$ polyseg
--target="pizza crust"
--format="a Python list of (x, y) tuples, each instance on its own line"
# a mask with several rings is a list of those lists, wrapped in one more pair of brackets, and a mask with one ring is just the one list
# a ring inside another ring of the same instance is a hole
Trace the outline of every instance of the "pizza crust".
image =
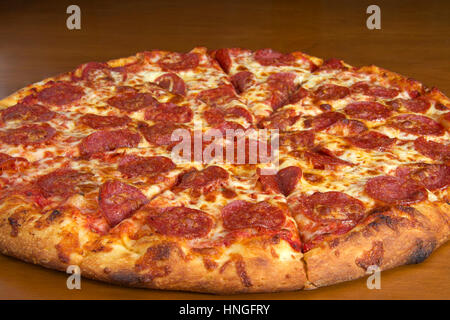
[(179, 248), (164, 243), (155, 246), (167, 248), (168, 253), (161, 258), (161, 265), (167, 266), (170, 273), (166, 276), (152, 278), (148, 272), (137, 273), (135, 267), (134, 260), (129, 253), (121, 252), (111, 255), (110, 253), (89, 255), (82, 261), (81, 268), (84, 276), (98, 280), (129, 286), (155, 289), (178, 290), (209, 293), (223, 294), (269, 292), (300, 290), (304, 287), (306, 279), (301, 258), (289, 261), (279, 261), (273, 258), (264, 250), (252, 250), (252, 256), (230, 257), (222, 264), (211, 270), (207, 270), (201, 258), (197, 257), (192, 258), (182, 257), (179, 252)]
[[(202, 255), (186, 255), (176, 242), (153, 241), (128, 247), (114, 239), (87, 232), (80, 221), (71, 217), (69, 212), (63, 212), (45, 228), (36, 228), (37, 221), (48, 221), (51, 213), (43, 214), (30, 203), (18, 195), (4, 200), (0, 208), (0, 253), (52, 269), (65, 271), (69, 265), (79, 265), (83, 277), (126, 286), (146, 288), (223, 294), (289, 291), (302, 289), (307, 282), (301, 253), (298, 252), (282, 259), (273, 258), (271, 249), (277, 247), (247, 247), (239, 253), (222, 255), (216, 263), (212, 257), (211, 263), (217, 264), (208, 269)], [(146, 253), (155, 249), (156, 251), (147, 262), (142, 260)], [(75, 240), (65, 244), (76, 244), (67, 248), (60, 244), (68, 240)], [(149, 265), (141, 269), (136, 265)], [(280, 241), (279, 246), (289, 245)], [(94, 249), (97, 240), (98, 244)]]
[(366, 225), (359, 226), (347, 234), (322, 243), (322, 245), (309, 251), (304, 254), (304, 259), (310, 284), (307, 285), (307, 289), (313, 289), (318, 287), (330, 285), (363, 277), (366, 273), (367, 267), (377, 265), (382, 271), (398, 266), (408, 264), (416, 264), (425, 260), (431, 253), (448, 240), (450, 234), (449, 223), (450, 212), (448, 204), (443, 203), (437, 204), (428, 202), (412, 207), (398, 207), (379, 213), (375, 219)]
[[(7, 199), (3, 199), (1, 207), (0, 226), (0, 251), (6, 255), (15, 257), (28, 262), (41, 265), (48, 268), (59, 270), (65, 270), (69, 264), (62, 262), (56, 246), (63, 238), (62, 233), (64, 229), (62, 227), (63, 221), (55, 222), (49, 227), (39, 230), (35, 227), (37, 221), (45, 216), (32, 205), (20, 197), (13, 196)], [(81, 257), (77, 254), (70, 254), (70, 263), (77, 264)], [(76, 227), (77, 224), (66, 220), (65, 224), (70, 224), (71, 228)]]
[[(110, 248), (106, 250), (101, 249), (83, 250), (89, 244), (83, 240), (83, 231), (79, 224), (63, 213), (60, 219), (41, 230), (36, 228), (36, 221), (48, 218), (49, 214), (42, 216), (37, 209), (18, 196), (8, 200), (8, 213), (3, 212), (0, 222), (0, 251), (4, 254), (32, 263), (41, 265), (48, 268), (65, 271), (69, 265), (79, 265), (83, 277), (126, 286), (155, 289), (178, 290), (222, 294), (288, 291), (304, 289), (313, 289), (359, 278), (366, 275), (366, 269), (372, 265), (377, 265), (383, 271), (400, 265), (421, 263), (441, 245), (447, 241), (450, 235), (450, 215), (449, 204), (423, 203), (414, 207), (399, 207), (375, 214), (376, 218), (345, 235), (328, 240), (304, 254), (282, 260), (274, 259), (269, 250), (261, 248), (250, 248), (241, 254), (227, 255), (213, 268), (208, 269), (202, 256), (186, 256), (182, 249), (174, 242), (155, 242), (142, 244), (129, 248), (112, 240)], [(65, 258), (57, 248), (67, 233), (66, 226), (70, 225), (70, 234), (76, 235), (78, 245)], [(140, 270), (136, 268), (148, 248), (157, 248), (158, 254), (152, 256), (147, 268)], [(101, 239), (103, 244), (108, 241), (93, 234), (85, 237), (91, 241)], [(27, 221), (22, 221), (18, 215), (23, 212), (27, 214)], [(17, 219), (19, 225), (16, 231), (11, 219)]]

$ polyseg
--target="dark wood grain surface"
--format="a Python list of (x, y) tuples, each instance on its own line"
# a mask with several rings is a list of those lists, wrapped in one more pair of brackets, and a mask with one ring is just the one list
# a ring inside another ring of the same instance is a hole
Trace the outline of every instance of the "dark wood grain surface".
[[(229, 47), (243, 47), (254, 49), (269, 47), (282, 51), (299, 50), (322, 58), (338, 57), (353, 65), (375, 64), (419, 80), (429, 86), (435, 86), (450, 95), (450, 1), (283, 1), (244, 0), (128, 1), (4, 1), (0, 3), (0, 98), (28, 84), (71, 69), (83, 62), (107, 60), (154, 48), (179, 51), (187, 51), (198, 45), (210, 48)], [(438, 250), (422, 264), (398, 268), (381, 274), (381, 290), (369, 290), (364, 279), (313, 291), (235, 296), (231, 298), (282, 299), (450, 299), (450, 244)], [(81, 290), (67, 290), (66, 285), (67, 275), (0, 256), (0, 298), (78, 299), (213, 299), (229, 297), (123, 288), (83, 279)], [(75, 3), (81, 7), (81, 30), (67, 30), (66, 25), (66, 7)], [(381, 7), (381, 30), (368, 30), (366, 26), (366, 7), (375, 3)]]

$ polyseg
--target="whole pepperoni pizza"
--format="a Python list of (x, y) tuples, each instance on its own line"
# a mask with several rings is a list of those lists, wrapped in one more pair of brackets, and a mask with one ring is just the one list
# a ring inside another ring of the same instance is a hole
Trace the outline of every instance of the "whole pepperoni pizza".
[[(71, 265), (79, 266), (83, 276), (121, 285), (161, 289), (217, 293), (268, 292), (316, 288), (362, 277), (371, 266), (384, 270), (401, 265), (422, 262), (450, 236), (450, 100), (436, 88), (428, 88), (419, 82), (375, 66), (353, 67), (338, 59), (323, 60), (300, 52), (283, 53), (268, 49), (254, 51), (234, 48), (209, 51), (205, 48), (195, 48), (187, 54), (155, 50), (103, 63), (90, 61), (72, 71), (28, 86), (0, 101), (0, 250), (5, 254), (53, 269), (64, 270)], [(174, 156), (186, 137), (193, 139), (182, 152)], [(271, 133), (267, 135), (247, 135), (246, 131)], [(226, 161), (218, 161), (219, 153), (227, 153)], [(270, 150), (270, 157), (262, 156), (261, 150)]]

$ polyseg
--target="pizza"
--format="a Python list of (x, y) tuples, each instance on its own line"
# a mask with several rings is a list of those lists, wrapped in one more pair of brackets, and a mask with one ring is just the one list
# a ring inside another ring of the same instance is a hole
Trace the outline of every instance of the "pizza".
[(64, 271), (71, 265), (79, 266), (82, 276), (125, 286), (213, 293), (270, 292), (316, 288), (363, 277), (371, 266), (386, 270), (400, 265), (420, 263), (450, 237), (450, 100), (436, 88), (429, 88), (417, 81), (375, 66), (354, 67), (338, 59), (323, 60), (300, 52), (282, 53), (268, 48), (255, 51), (237, 48), (212, 50), (199, 47), (185, 53), (154, 50), (106, 62), (88, 62), (71, 71), (28, 86), (0, 101), (0, 250), (4, 254), (46, 267)]

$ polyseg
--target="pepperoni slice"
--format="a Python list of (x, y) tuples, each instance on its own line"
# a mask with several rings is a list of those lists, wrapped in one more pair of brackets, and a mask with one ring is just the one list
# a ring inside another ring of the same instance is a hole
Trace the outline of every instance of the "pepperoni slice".
[(413, 114), (404, 114), (395, 117), (391, 119), (389, 125), (402, 131), (410, 134), (419, 135), (434, 135), (439, 136), (444, 134), (444, 128), (437, 122), (430, 118), (424, 116)]
[(232, 121), (225, 121), (220, 124), (214, 127), (217, 129), (221, 131), (223, 135), (225, 135), (227, 134), (227, 130), (232, 130), (235, 132), (239, 130), (245, 131), (245, 129), (243, 126), (236, 122)]
[(303, 173), (303, 176), (307, 182), (308, 181), (311, 184), (315, 184), (322, 183), (324, 179), (323, 176), (319, 175), (320, 174), (307, 173)]
[(41, 177), (36, 182), (42, 193), (45, 197), (56, 196), (67, 197), (79, 192), (81, 192), (78, 185), (85, 180), (90, 178), (93, 174), (79, 172), (75, 170), (69, 169), (59, 169)]
[(147, 220), (147, 222), (156, 232), (164, 235), (189, 239), (205, 237), (210, 231), (214, 224), (213, 220), (206, 212), (190, 208), (180, 206), (178, 207), (174, 207), (160, 208), (151, 210)]
[(118, 166), (118, 170), (123, 174), (128, 177), (139, 177), (137, 176), (151, 177), (155, 176), (161, 173), (167, 172), (175, 168), (176, 166), (171, 159), (162, 156), (146, 157), (142, 157), (134, 155), (125, 155), (120, 161)]
[(251, 87), (255, 82), (255, 79), (254, 74), (248, 71), (242, 71), (235, 74), (231, 77), (231, 82), (233, 85), (235, 89), (238, 94), (241, 94)]
[(378, 85), (374, 85), (364, 82), (357, 82), (351, 86), (351, 89), (352, 93), (360, 93), (365, 95), (370, 96), (388, 99), (391, 99), (398, 95), (399, 91), (395, 89), (387, 88)]
[(260, 49), (262, 50), (258, 50), (254, 53), (254, 57), (256, 61), (260, 64), (264, 66), (277, 66), (290, 65), (294, 63), (295, 61), (295, 57), (291, 54), (284, 54), (271, 49)]
[[(270, 75), (267, 81), (271, 93), (270, 104), (273, 110), (276, 110), (287, 104), (291, 103), (290, 101), (290, 97), (295, 91), (297, 86), (294, 82), (296, 75), (293, 73), (285, 72), (281, 72)], [(300, 100), (302, 98), (297, 95), (296, 100)], [(305, 92), (306, 90), (301, 91)]]
[(55, 117), (56, 113), (41, 105), (33, 105), (17, 104), (2, 111), (1, 115), (4, 122), (12, 121), (33, 122), (45, 122), (50, 120)]
[(223, 111), (221, 109), (217, 108), (208, 108), (208, 109), (204, 111), (203, 116), (206, 121), (209, 125), (218, 125), (225, 121), (225, 115)]
[(261, 121), (260, 124), (261, 128), (278, 129), (283, 131), (296, 123), (301, 116), (296, 114), (295, 110), (291, 109), (286, 109), (284, 110), (279, 110), (274, 113), (268, 118)]
[[(234, 118), (244, 118), (246, 121), (251, 123), (253, 118), (249, 111), (242, 107), (238, 106), (235, 106), (230, 108), (223, 110), (217, 107), (209, 108), (205, 111), (204, 110), (203, 116), (206, 121), (209, 125), (215, 126), (219, 126), (225, 122), (225, 117)], [(239, 126), (240, 129), (245, 129), (241, 126)], [(233, 129), (231, 126), (229, 129)]]
[(367, 92), (366, 91), (366, 95), (382, 98), (389, 99), (391, 99), (398, 95), (399, 91), (395, 89), (387, 88), (380, 86), (371, 86)]
[(428, 101), (424, 98), (418, 97), (420, 98), (410, 99), (397, 99), (391, 102), (391, 106), (392, 105), (396, 108), (400, 107), (398, 106), (403, 106), (408, 110), (412, 112), (420, 113), (424, 113), (429, 109), (431, 105), (429, 101)]
[(401, 166), (396, 169), (395, 175), (400, 178), (405, 179), (410, 179), (430, 190), (440, 189), (449, 185), (450, 183), (450, 166), (443, 164), (436, 164), (416, 163), (418, 164), (413, 164)]
[(170, 53), (163, 58), (158, 61), (159, 66), (164, 70), (169, 71), (183, 71), (196, 68), (199, 65), (200, 59), (197, 53)]
[(369, 131), (363, 134), (356, 136), (344, 138), (353, 145), (363, 149), (383, 151), (389, 149), (396, 140), (395, 138), (390, 138), (385, 135), (375, 131)]
[(251, 123), (253, 120), (252, 114), (246, 109), (244, 107), (238, 106), (232, 106), (234, 107), (227, 108), (225, 111), (225, 115), (232, 118), (244, 118), (247, 122)]
[(444, 111), (448, 111), (450, 108), (450, 106), (448, 107), (445, 105), (439, 102), (436, 102), (434, 108), (435, 106), (436, 110)]
[(351, 86), (350, 88), (352, 93), (366, 94), (368, 91), (370, 87), (371, 86), (367, 83), (363, 81), (359, 81), (361, 82), (357, 82), (352, 85)]
[(113, 227), (118, 224), (123, 220), (129, 217), (144, 204), (148, 203), (148, 200), (140, 190), (132, 186), (116, 180), (109, 180), (103, 184), (100, 188), (98, 202), (104, 216), (110, 226)]
[(9, 156), (10, 155), (4, 153), (0, 153), (0, 173), (4, 170), (10, 170), (17, 169), (16, 165), (21, 162), (23, 165), (27, 165), (28, 161), (24, 158), (19, 157), (15, 157)]
[(312, 148), (314, 144), (315, 136), (314, 132), (310, 130), (305, 130), (307, 131), (302, 131), (292, 132), (280, 135), (280, 144), (283, 145), (290, 145), (293, 147), (303, 147)]
[(260, 228), (272, 230), (280, 230), (284, 224), (286, 219), (285, 215), (282, 209), (267, 202), (263, 201), (257, 203), (253, 203), (241, 200), (235, 200), (224, 207), (221, 212), (222, 213), (223, 225), (226, 230), (234, 230), (250, 228)]
[(44, 89), (37, 94), (37, 99), (41, 102), (46, 104), (50, 104), (60, 106), (64, 105), (69, 104), (78, 100), (84, 95), (84, 91), (81, 87), (75, 86), (65, 82), (61, 82), (55, 84), (50, 87)]
[(185, 129), (181, 126), (173, 123), (157, 123), (151, 126), (150, 126), (145, 123), (141, 122), (138, 126), (139, 131), (143, 134), (144, 138), (150, 143), (157, 146), (165, 146), (172, 147), (178, 143), (179, 143), (181, 139), (176, 140), (172, 139), (172, 134), (175, 130), (180, 129)]
[(102, 116), (88, 113), (84, 115), (79, 120), (84, 124), (94, 129), (99, 129), (119, 127), (127, 125), (131, 120), (129, 117), (123, 116), (125, 117), (113, 116)]
[(203, 102), (212, 107), (218, 107), (223, 106), (236, 99), (237, 99), (234, 89), (231, 85), (224, 85), (217, 88), (201, 91), (196, 98)]
[(110, 71), (118, 72), (122, 74), (122, 80), (124, 81), (128, 78), (130, 74), (135, 74), (140, 71), (144, 69), (146, 64), (144, 59), (142, 59), (138, 58), (133, 61), (122, 66), (114, 67), (110, 67)]
[(321, 104), (320, 103), (319, 108), (324, 112), (332, 111), (332, 106), (330, 104), (326, 104), (326, 103), (325, 104)]
[(308, 96), (309, 92), (307, 90), (300, 86), (297, 87), (297, 88), (290, 92), (289, 100), (288, 103), (291, 104), (295, 104), (299, 102), (302, 99)]
[(345, 98), (346, 96), (350, 94), (350, 90), (346, 87), (333, 84), (327, 84), (320, 86), (314, 93), (316, 99), (321, 100), (336, 100)]
[(232, 61), (229, 53), (229, 49), (225, 48), (215, 50), (214, 57), (218, 62), (222, 69), (227, 73), (229, 73), (232, 63)]
[(418, 137), (414, 142), (414, 146), (415, 150), (424, 155), (432, 159), (447, 162), (445, 161), (450, 161), (450, 145), (444, 145), (444, 144), (432, 141), (428, 141), (423, 137)]
[(222, 168), (218, 166), (210, 166), (200, 171), (194, 169), (183, 174), (180, 179), (180, 182), (177, 187), (181, 189), (185, 189), (190, 188), (195, 190), (200, 189), (204, 191), (210, 191), (214, 189), (226, 180), (228, 179), (229, 175), (227, 171)]
[(316, 147), (310, 151), (304, 151), (304, 157), (312, 164), (315, 169), (325, 170), (332, 169), (339, 165), (345, 165), (352, 166), (353, 164), (335, 157), (331, 151), (325, 148), (321, 147)]
[(286, 196), (288, 196), (295, 188), (302, 175), (302, 170), (298, 167), (294, 166), (290, 166), (278, 171), (276, 175), (260, 175), (259, 179), (265, 191), (280, 193)]
[(294, 81), (296, 78), (296, 74), (292, 72), (277, 72), (279, 73), (274, 73), (269, 76), (267, 80), (267, 81), (270, 85), (275, 86), (278, 84), (280, 84), (284, 85), (288, 87), (292, 87), (294, 85)]
[(362, 122), (357, 120), (355, 120), (341, 119), (325, 129), (324, 132), (325, 132), (332, 135), (346, 137), (357, 135), (362, 133), (368, 130), (367, 126)]
[(325, 112), (318, 115), (311, 119), (307, 119), (304, 123), (305, 127), (310, 127), (316, 131), (320, 131), (328, 127), (329, 127), (339, 121), (345, 119), (345, 115), (342, 114), (342, 113), (330, 111), (331, 112)]
[(90, 62), (79, 66), (75, 72), (78, 75), (81, 71), (81, 75), (78, 79), (75, 75), (74, 80), (78, 80), (81, 79), (87, 82), (87, 85), (93, 86), (104, 85), (114, 85), (114, 79), (111, 74), (111, 69), (107, 63)]
[(88, 157), (96, 153), (109, 151), (124, 147), (137, 147), (141, 139), (140, 135), (127, 129), (121, 129), (117, 130), (106, 130), (95, 132), (91, 134), (82, 140), (78, 146), (79, 152), (82, 157)]
[(153, 106), (157, 106), (158, 102), (151, 94), (147, 93), (142, 93), (129, 90), (126, 91), (108, 99), (107, 102), (110, 105), (121, 110), (128, 112), (132, 112), (148, 107)]
[(342, 61), (336, 58), (332, 58), (330, 59), (325, 61), (318, 69), (318, 71), (331, 70), (345, 70), (348, 68), (346, 67), (345, 67)]
[(105, 69), (109, 69), (109, 65), (105, 63), (99, 62), (89, 62), (79, 66), (75, 72), (78, 74), (81, 73), (81, 74), (80, 78), (84, 80), (91, 81), (89, 80), (95, 80), (95, 78), (93, 79), (93, 74), (97, 71), (102, 71)]
[(293, 211), (304, 215), (314, 221), (324, 224), (330, 224), (334, 227), (327, 226), (327, 230), (331, 233), (343, 228), (347, 231), (355, 226), (355, 224), (363, 218), (365, 213), (365, 206), (361, 201), (346, 194), (341, 192), (329, 191), (331, 192), (316, 192), (308, 196), (302, 196), (298, 199), (295, 199), (295, 204), (293, 207)]
[(8, 155), (9, 154), (1, 153), (0, 154), (0, 165), (6, 162), (12, 160), (10, 159), (14, 159), (13, 157)]
[(160, 87), (167, 90), (172, 93), (184, 96), (186, 93), (186, 86), (184, 81), (177, 75), (173, 73), (166, 73), (156, 78), (154, 82)]
[(159, 103), (157, 106), (148, 108), (145, 111), (145, 119), (148, 120), (167, 122), (185, 123), (191, 121), (193, 117), (193, 113), (191, 109), (187, 106), (179, 106), (173, 103), (167, 102), (169, 103)]
[(379, 176), (369, 179), (365, 186), (365, 192), (372, 198), (390, 205), (398, 205), (409, 204), (419, 202), (427, 199), (428, 196), (425, 188), (414, 181), (410, 179), (403, 179), (391, 176)]
[(0, 140), (7, 144), (14, 145), (34, 145), (39, 144), (45, 142), (49, 140), (56, 134), (56, 129), (45, 123), (37, 125), (37, 124), (26, 125), (16, 129), (10, 129), (0, 133)]
[(362, 101), (360, 102), (355, 102), (349, 104), (345, 107), (344, 112), (351, 117), (354, 118), (373, 121), (374, 120), (387, 119), (392, 113), (391, 109), (377, 102)]

